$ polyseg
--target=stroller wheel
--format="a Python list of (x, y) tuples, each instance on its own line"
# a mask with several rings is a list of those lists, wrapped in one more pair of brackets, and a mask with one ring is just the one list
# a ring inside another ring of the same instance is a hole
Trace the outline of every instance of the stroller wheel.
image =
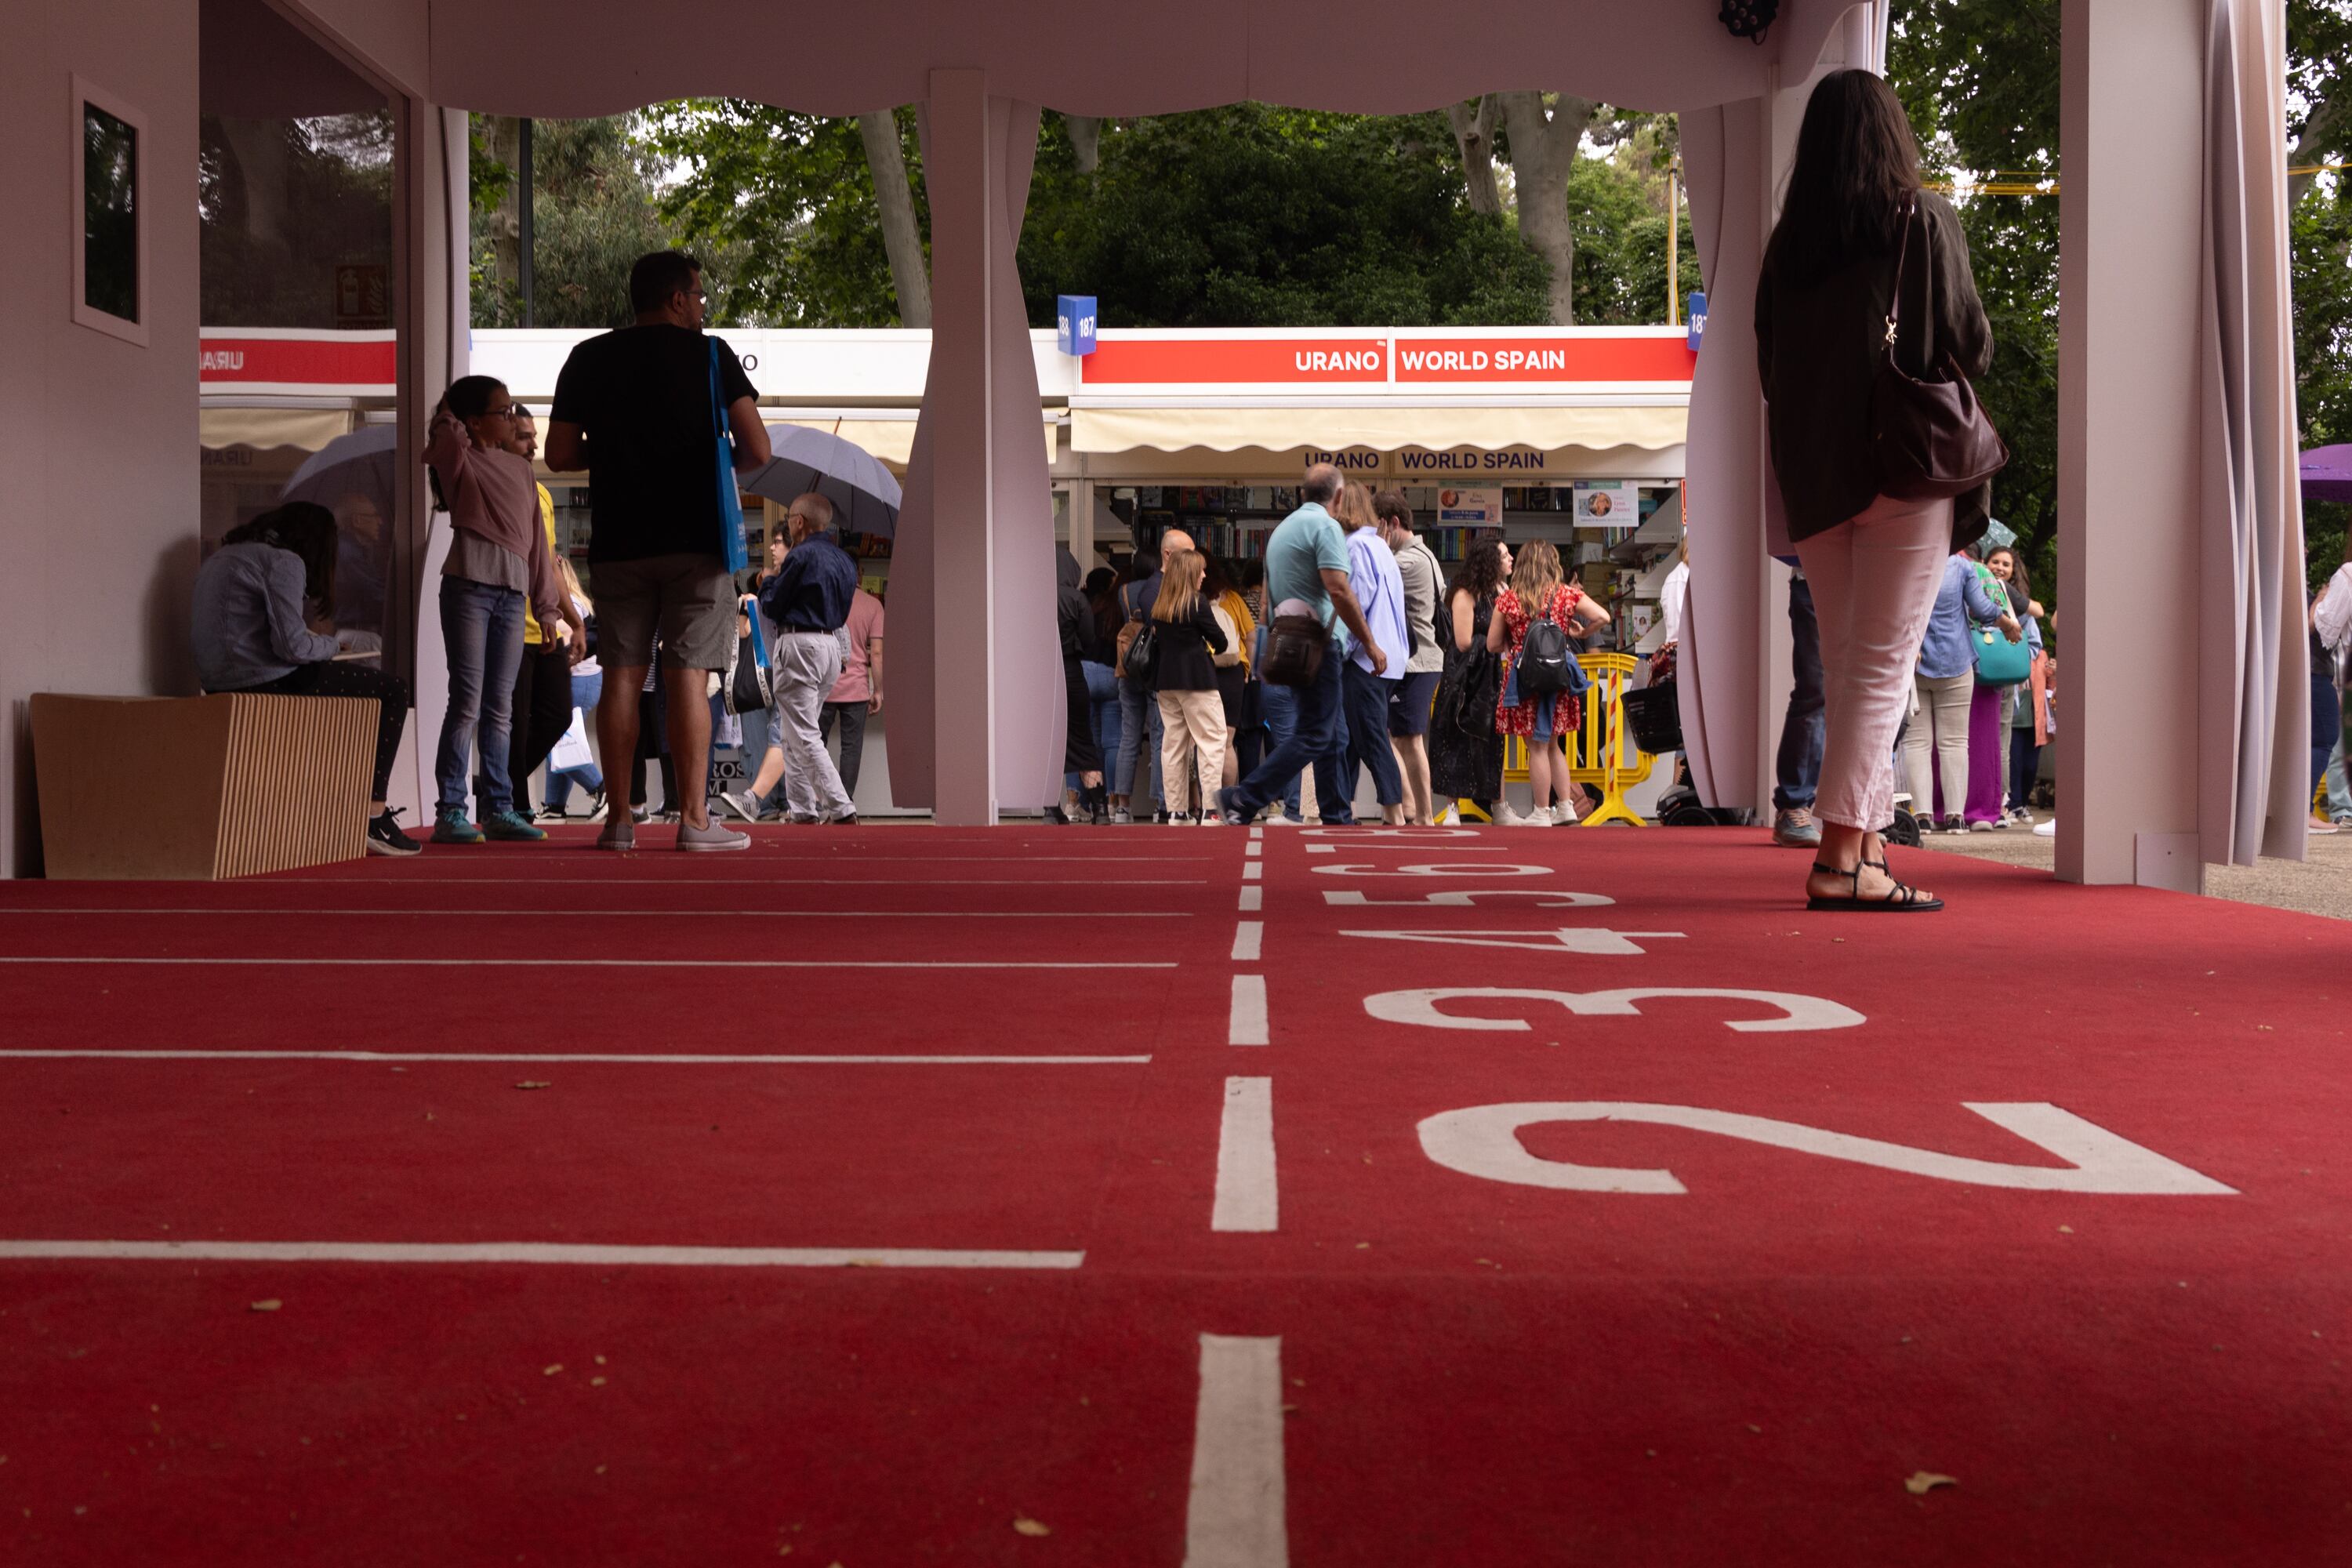
[(1887, 842), (1906, 847), (1919, 847), (1924, 840), (1918, 819), (1906, 810), (1898, 808), (1895, 812), (1893, 823), (1884, 836)]

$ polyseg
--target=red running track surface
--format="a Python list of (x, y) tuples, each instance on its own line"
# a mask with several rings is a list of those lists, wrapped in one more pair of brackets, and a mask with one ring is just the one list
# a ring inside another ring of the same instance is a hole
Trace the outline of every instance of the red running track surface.
[[(1739, 830), (1376, 834), (1212, 831), (763, 829), (752, 855), (596, 857), (574, 837), (213, 887), (0, 884), (0, 1562), (447, 1563), (2324, 1563), (2352, 1558), (2352, 1191), (2346, 926), (1926, 856), (1907, 867), (1953, 901), (1933, 918), (1812, 917), (1793, 899), (1803, 863)], [(1277, 1462), (1220, 1426), (1201, 1440), (1202, 1334), (1278, 1342)], [(1271, 1106), (1275, 1229), (1212, 1229), (1248, 1212), (1246, 1125), (1222, 1138), (1231, 1079)], [(1657, 989), (1764, 992), (1796, 1000), (1601, 995)], [(381, 1243), (487, 1251), (355, 1261)]]

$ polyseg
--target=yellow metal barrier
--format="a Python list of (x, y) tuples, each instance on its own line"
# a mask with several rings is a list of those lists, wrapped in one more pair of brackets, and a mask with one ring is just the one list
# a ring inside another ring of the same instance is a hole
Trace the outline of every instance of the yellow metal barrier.
[[(1581, 700), (1581, 720), (1570, 759), (1570, 776), (1580, 784), (1599, 787), (1601, 805), (1578, 824), (1584, 827), (1619, 821), (1641, 827), (1649, 824), (1624, 801), (1624, 790), (1649, 779), (1654, 758), (1634, 746), (1626, 728), (1622, 699), (1639, 663), (1633, 656), (1613, 651), (1579, 655), (1579, 662), (1591, 679)], [(1523, 782), (1528, 777), (1524, 738), (1506, 736), (1504, 780)]]

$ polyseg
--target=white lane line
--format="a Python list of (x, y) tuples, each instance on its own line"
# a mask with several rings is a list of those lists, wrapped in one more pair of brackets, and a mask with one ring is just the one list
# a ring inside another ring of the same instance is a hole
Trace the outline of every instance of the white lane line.
[(1237, 974), (1233, 977), (1229, 1021), (1229, 1044), (1236, 1046), (1265, 1046), (1270, 1044), (1265, 978), (1261, 974)]
[(1280, 1337), (1241, 1337), (1202, 1333), (1194, 1453), (1188, 1505), (1184, 1568), (1288, 1568)]
[(0, 956), (0, 965), (96, 965), (395, 967), (488, 966), (493, 967), (794, 969), (810, 968), (949, 970), (992, 969), (1030, 970), (1168, 969), (1178, 967), (1174, 962), (1010, 961), (664, 960), (618, 960), (553, 956), (512, 958), (169, 957), (143, 956), (116, 957)]
[(1278, 1199), (1270, 1078), (1227, 1078), (1220, 1133), (1212, 1229), (1217, 1232), (1272, 1232), (1277, 1229)]
[(1260, 911), (1263, 908), (1264, 889), (1260, 886), (1249, 886), (1240, 889), (1238, 909), (1243, 912)]
[(1248, 829), (1249, 838), (1253, 841), (1262, 840), (1265, 833), (1264, 826), (1253, 826)]
[(120, 1060), (300, 1060), (411, 1063), (577, 1063), (628, 1065), (824, 1066), (837, 1065), (1006, 1066), (1143, 1065), (1151, 1062), (1151, 1056), (950, 1055), (750, 1055), (618, 1053), (463, 1053), (202, 1049), (0, 1049), (0, 1059), (67, 1058)]
[(455, 1244), (335, 1242), (191, 1242), (0, 1240), (0, 1259), (59, 1259), (151, 1261), (205, 1260), (217, 1261), (796, 1268), (1004, 1268), (1076, 1269), (1085, 1258), (1083, 1251), (590, 1245), (503, 1242)]
[(1263, 922), (1255, 921), (1241, 921), (1236, 922), (1235, 933), (1231, 954), (1232, 961), (1237, 963), (1255, 963), (1260, 961), (1263, 933)]
[(1257, 858), (1263, 856), (1263, 842), (1254, 839), (1245, 845), (1245, 858)]
[(1243, 876), (1245, 880), (1262, 880), (1264, 867), (1262, 859), (1245, 861), (1243, 870)]
[(777, 910), (510, 908), (506, 909), (383, 908), (359, 909), (223, 907), (205, 908), (26, 908), (0, 909), (0, 914), (139, 916), (515, 916), (706, 918), (873, 919), (1042, 919), (1066, 920), (1194, 918), (1190, 911), (1041, 911)]

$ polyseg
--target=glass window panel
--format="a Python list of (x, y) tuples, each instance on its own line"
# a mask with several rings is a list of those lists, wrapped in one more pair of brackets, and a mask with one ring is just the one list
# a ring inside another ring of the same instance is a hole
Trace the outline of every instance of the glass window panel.
[(127, 321), (139, 321), (139, 259), (137, 195), (138, 159), (137, 131), (132, 125), (90, 103), (83, 104), (84, 174), (84, 305)]

